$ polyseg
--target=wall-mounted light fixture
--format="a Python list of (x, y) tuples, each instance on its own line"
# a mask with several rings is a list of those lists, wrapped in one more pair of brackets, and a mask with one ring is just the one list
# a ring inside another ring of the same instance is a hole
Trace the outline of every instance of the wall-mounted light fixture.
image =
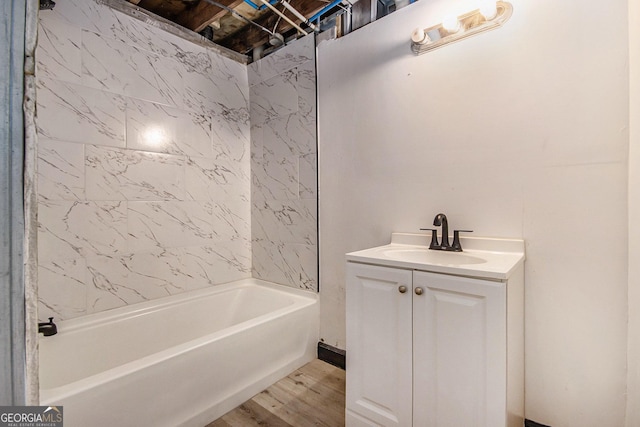
[(500, 27), (511, 17), (513, 8), (510, 3), (502, 1), (486, 0), (482, 0), (479, 9), (460, 16), (447, 16), (443, 19), (442, 23), (425, 29), (418, 28), (413, 31), (411, 35), (411, 49), (416, 54), (422, 54), (434, 49), (441, 47), (446, 44), (464, 39), (473, 35)]

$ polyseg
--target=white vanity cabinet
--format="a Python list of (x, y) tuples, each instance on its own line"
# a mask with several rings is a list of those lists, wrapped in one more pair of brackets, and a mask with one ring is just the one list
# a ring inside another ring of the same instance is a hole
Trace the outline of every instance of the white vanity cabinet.
[(411, 265), (407, 268), (395, 262), (385, 265), (384, 259), (367, 259), (357, 256), (347, 256), (347, 361), (346, 426), (455, 427), (522, 427), (524, 418), (523, 317), (523, 263), (519, 262), (502, 278), (470, 277), (442, 272), (424, 271), (431, 266)]
[(506, 318), (506, 287), (505, 283), (417, 271), (413, 272), (413, 346), (414, 376), (413, 411), (414, 426), (440, 426), (491, 427), (506, 426)]
[[(346, 354), (347, 378), (346, 401), (346, 426), (393, 426), (404, 427), (412, 425), (412, 387), (413, 381), (412, 330), (412, 271), (371, 265), (359, 264), (348, 262), (347, 267), (347, 350)], [(400, 291), (404, 287), (404, 294)]]

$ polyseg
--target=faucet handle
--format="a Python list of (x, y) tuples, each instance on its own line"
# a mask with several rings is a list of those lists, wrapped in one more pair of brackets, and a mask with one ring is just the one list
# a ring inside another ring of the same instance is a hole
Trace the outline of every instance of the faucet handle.
[(439, 249), (440, 247), (437, 236), (437, 229), (426, 228), (422, 228), (419, 230), (426, 231), (430, 231), (432, 232), (431, 241), (429, 248), (430, 249)]
[(454, 236), (452, 246), (452, 250), (458, 252), (462, 252), (463, 250), (460, 243), (459, 234), (460, 232), (464, 232), (469, 233), (474, 231), (472, 230), (454, 230)]

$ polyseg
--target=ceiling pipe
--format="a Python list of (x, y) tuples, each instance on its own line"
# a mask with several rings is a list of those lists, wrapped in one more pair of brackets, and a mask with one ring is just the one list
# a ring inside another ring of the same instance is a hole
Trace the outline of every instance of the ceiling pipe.
[[(251, 0), (244, 0), (244, 2), (248, 4), (252, 7), (257, 10), (262, 10), (266, 8), (266, 6), (264, 5), (259, 5), (254, 2)], [(278, 2), (278, 0), (270, 0), (269, 3), (273, 5), (274, 4)], [(413, 0), (415, 1), (417, 0)]]
[(295, 28), (296, 28), (301, 35), (307, 35), (306, 31), (304, 30), (297, 24), (286, 16), (276, 8), (270, 4), (267, 0), (260, 0), (260, 2), (267, 6), (269, 8), (275, 13), (290, 24)]
[(263, 57), (264, 49), (264, 45), (261, 45), (254, 48), (253, 47), (252, 57), (254, 62), (262, 58)]
[(269, 38), (269, 44), (272, 46), (277, 47), (281, 46), (285, 44), (285, 40), (283, 36), (279, 33), (275, 33), (274, 35)]
[[(290, 11), (299, 19), (305, 24), (310, 27), (313, 31), (318, 32), (321, 30), (309, 20), (292, 6), (291, 6), (289, 2), (285, 0), (280, 0), (284, 7)], [(261, 5), (256, 4), (253, 0), (244, 0), (245, 3), (249, 5), (256, 10), (264, 10), (267, 6), (263, 4)], [(270, 5), (274, 5), (280, 1), (278, 0), (269, 0)], [(416, 0), (409, 0), (412, 1), (418, 1)]]
[(266, 32), (272, 36), (276, 33), (264, 27), (249, 19), (233, 9), (227, 6), (217, 2), (213, 0), (204, 0), (208, 3), (226, 10), (236, 16), (248, 23), (255, 26), (259, 28), (263, 31)]
[(290, 11), (299, 19), (304, 23), (310, 27), (313, 31), (318, 32), (320, 31), (318, 27), (313, 24), (310, 20), (307, 20), (307, 18), (299, 12), (293, 7), (285, 0), (281, 0), (280, 2), (284, 7)]

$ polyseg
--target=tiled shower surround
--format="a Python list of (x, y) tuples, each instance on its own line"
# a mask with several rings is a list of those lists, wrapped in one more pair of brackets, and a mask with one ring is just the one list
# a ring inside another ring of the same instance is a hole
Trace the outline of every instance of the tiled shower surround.
[(252, 226), (252, 255), (253, 277), (310, 290), (318, 289), (317, 237), (317, 164), (315, 44), (313, 35), (309, 35), (263, 59), (249, 65), (251, 126)]
[[(248, 277), (252, 275), (251, 197), (273, 208), (274, 213), (287, 213), (283, 198), (261, 197), (255, 185), (251, 192), (250, 122), (247, 66), (90, 0), (59, 0), (54, 10), (40, 12), (39, 45), (37, 49), (38, 193), (39, 318), (68, 319), (129, 304)], [(317, 272), (308, 272), (304, 263), (308, 254), (315, 256), (316, 229), (314, 201), (312, 225), (295, 218), (282, 229), (288, 233), (274, 244), (300, 242), (300, 274), (288, 270), (279, 283), (315, 289)], [(315, 196), (315, 176), (312, 189), (296, 190), (290, 201), (306, 206), (302, 196)], [(269, 176), (259, 180), (267, 192), (270, 182), (281, 182), (275, 167), (267, 165)], [(314, 151), (315, 156), (315, 84), (313, 99)], [(309, 166), (300, 173), (315, 172), (315, 157)], [(256, 237), (261, 255), (266, 243)], [(303, 239), (293, 238), (291, 233), (304, 235)], [(273, 265), (281, 266), (278, 253)], [(296, 282), (288, 279), (294, 276), (302, 279)], [(288, 191), (279, 187), (272, 191)]]

